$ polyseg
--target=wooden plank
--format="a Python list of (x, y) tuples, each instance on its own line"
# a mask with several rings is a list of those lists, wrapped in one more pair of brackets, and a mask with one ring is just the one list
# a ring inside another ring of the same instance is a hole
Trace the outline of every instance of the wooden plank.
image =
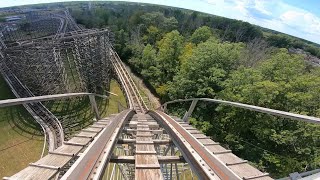
[(259, 179), (259, 177), (266, 176), (268, 175), (262, 172), (250, 165), (251, 164), (245, 163), (247, 164), (241, 164), (230, 166), (228, 167), (242, 178), (245, 179)]
[[(157, 158), (160, 164), (171, 163), (182, 163), (186, 162), (183, 156), (157, 156)], [(115, 163), (125, 163), (134, 164), (135, 162), (135, 156), (112, 156), (110, 160), (110, 162)]]
[[(163, 179), (162, 173), (161, 173), (160, 169), (136, 169), (135, 172), (136, 180), (159, 180)], [(140, 178), (137, 178), (138, 177)]]
[(125, 163), (134, 164), (135, 162), (135, 156), (112, 156), (110, 160), (110, 162), (115, 163)]
[(28, 166), (28, 167), (22, 170), (9, 178), (12, 179), (19, 179), (40, 180), (49, 179), (56, 175), (57, 174), (57, 170), (52, 169), (40, 168), (41, 167)]
[(61, 167), (63, 166), (70, 161), (73, 157), (74, 156), (64, 156), (53, 154), (49, 154), (44, 157), (38, 160), (35, 164), (40, 164), (52, 166)]
[(93, 132), (97, 133), (101, 131), (103, 129), (99, 128), (97, 128), (89, 127), (84, 129), (81, 131), (86, 132)]
[(75, 155), (79, 153), (82, 148), (81, 146), (77, 146), (67, 145), (66, 144), (61, 146), (55, 150), (54, 151), (54, 152), (67, 153), (71, 154), (75, 154)]
[(100, 125), (105, 126), (109, 124), (111, 122), (107, 121), (109, 122), (102, 121), (98, 121), (93, 124), (95, 125)]
[(160, 170), (160, 165), (157, 157), (152, 137), (153, 137), (153, 134), (151, 134), (150, 128), (154, 127), (158, 127), (160, 126), (156, 123), (151, 123), (145, 120), (147, 116), (144, 114), (139, 114), (135, 117), (139, 117), (137, 119), (137, 127), (136, 139), (136, 143), (135, 166), (135, 178), (136, 180), (159, 179), (163, 179), (162, 174)]
[(211, 139), (203, 134), (192, 134), (192, 136), (193, 136), (197, 139)]
[[(155, 151), (136, 151), (136, 154), (151, 155), (150, 154), (152, 155), (155, 154), (156, 156), (157, 152)], [(145, 145), (137, 144), (139, 146), (143, 146)]]
[(86, 145), (91, 141), (93, 140), (90, 138), (78, 137), (74, 137), (72, 138), (68, 141), (63, 143), (66, 143), (64, 144), (75, 145), (80, 145), (84, 146)]
[[(172, 140), (159, 140), (155, 139), (154, 141), (153, 139), (153, 144), (158, 145), (163, 145), (167, 144), (172, 143)], [(116, 142), (119, 144), (123, 144), (136, 143), (136, 140), (134, 139), (120, 139)]]
[(182, 157), (184, 156), (157, 156), (158, 160), (160, 164), (171, 163), (182, 163), (186, 162), (184, 158)]
[(160, 169), (160, 165), (158, 164), (139, 164), (134, 167), (137, 169)]
[(95, 137), (98, 133), (92, 132), (85, 132), (81, 131), (80, 133), (74, 136), (75, 137), (86, 137), (91, 138)]
[(88, 127), (95, 128), (101, 128), (101, 129), (107, 126), (104, 125), (94, 124)]

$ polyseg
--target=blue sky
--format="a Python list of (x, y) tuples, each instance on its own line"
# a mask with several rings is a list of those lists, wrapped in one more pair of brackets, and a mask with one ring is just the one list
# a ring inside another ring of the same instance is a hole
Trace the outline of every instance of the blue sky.
[[(127, 0), (133, 2), (139, 2), (157, 4), (179, 7), (199, 11), (221, 16), (245, 21), (268, 28), (306, 39), (320, 44), (320, 0)], [(26, 4), (33, 4), (50, 2), (73, 1), (71, 0), (0, 0), (0, 7), (5, 7)]]

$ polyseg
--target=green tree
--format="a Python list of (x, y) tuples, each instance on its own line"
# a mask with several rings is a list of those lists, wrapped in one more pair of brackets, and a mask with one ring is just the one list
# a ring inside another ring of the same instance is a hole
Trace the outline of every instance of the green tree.
[(158, 82), (159, 82), (159, 77), (161, 72), (159, 70), (156, 66), (157, 66), (157, 62), (156, 51), (149, 43), (144, 49), (142, 53), (141, 64), (142, 68), (141, 73), (146, 79), (148, 79), (151, 84), (154, 85)]
[(291, 42), (291, 41), (288, 36), (280, 34), (274, 34), (270, 35), (267, 39), (267, 41), (268, 41), (270, 45), (281, 48), (288, 48), (290, 46)]
[(191, 43), (186, 43), (184, 47), (180, 56), (179, 57), (180, 63), (182, 67), (186, 62), (188, 58), (190, 58), (193, 52), (194, 47), (195, 45)]
[(166, 32), (171, 31), (177, 27), (178, 23), (178, 21), (173, 17), (165, 17), (163, 13), (159, 12), (153, 12), (151, 13), (147, 13), (141, 16), (142, 21), (147, 27), (152, 26), (153, 26), (157, 27)]
[(196, 44), (198, 44), (202, 42), (204, 42), (214, 35), (212, 34), (212, 30), (207, 26), (202, 26), (195, 30), (191, 37), (191, 41)]
[(157, 59), (158, 60), (157, 67), (160, 71), (161, 72), (160, 77), (158, 84), (161, 85), (161, 84), (165, 84), (173, 79), (174, 75), (178, 72), (180, 65), (179, 57), (181, 54), (182, 47), (184, 38), (182, 37), (178, 31), (174, 30), (164, 35), (164, 37), (159, 41), (157, 43), (158, 50)]
[(181, 68), (181, 69), (170, 86), (169, 94), (171, 99), (185, 98), (192, 97), (215, 97), (216, 93), (222, 90), (222, 83), (226, 78), (229, 72), (237, 68), (237, 63), (238, 65), (240, 55), (243, 48), (243, 44), (239, 43), (220, 43), (215, 39), (209, 39), (208, 41), (199, 44), (193, 51), (191, 56), (185, 60), (185, 64)]
[(144, 35), (143, 39), (145, 43), (153, 44), (154, 45), (159, 38), (161, 34), (160, 31), (157, 27), (153, 26), (149, 26), (147, 29), (147, 33), (148, 34)]
[[(316, 125), (303, 123), (292, 120), (270, 116), (263, 114), (240, 109), (221, 106), (218, 110), (215, 120), (211, 123), (217, 124), (215, 128), (208, 131), (217, 131), (219, 141), (224, 142), (237, 154), (255, 163), (260, 167), (271, 173), (275, 177), (284, 177), (291, 172), (296, 171), (300, 172), (306, 169), (310, 170), (319, 166), (320, 160), (318, 157), (320, 142), (317, 140), (320, 135), (320, 127)], [(320, 78), (317, 76), (318, 70), (312, 71), (307, 70), (303, 57), (296, 55), (290, 55), (287, 50), (282, 49), (274, 54), (268, 59), (255, 68), (241, 68), (231, 73), (230, 78), (224, 82), (224, 90), (219, 93), (219, 97), (226, 100), (241, 102), (276, 109), (308, 115), (319, 116), (320, 106), (318, 103), (320, 88)]]
[(117, 52), (121, 58), (126, 59), (131, 55), (130, 51), (127, 45), (128, 39), (129, 41), (129, 37), (128, 33), (124, 30), (122, 29), (120, 30), (115, 32), (115, 42), (114, 46)]

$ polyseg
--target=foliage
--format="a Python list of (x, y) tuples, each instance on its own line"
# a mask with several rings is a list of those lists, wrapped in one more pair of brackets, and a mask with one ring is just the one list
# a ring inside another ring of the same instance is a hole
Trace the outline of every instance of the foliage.
[[(319, 166), (320, 162), (316, 155), (319, 153), (319, 139), (320, 126), (274, 117), (233, 108), (223, 107), (218, 107), (218, 118), (215, 118), (215, 124), (219, 124), (219, 130), (222, 135), (218, 138), (225, 142), (241, 156), (246, 158), (256, 163), (272, 174), (281, 177), (295, 171), (299, 172), (313, 169)], [(309, 72), (306, 65), (301, 56), (288, 54), (287, 50), (280, 50), (256, 68), (241, 68), (231, 74), (229, 79), (224, 84), (224, 89), (219, 95), (220, 98), (228, 100), (240, 102), (292, 112), (315, 116), (319, 116), (320, 105), (317, 103), (320, 97), (318, 93), (320, 90), (320, 78), (312, 72)], [(258, 147), (252, 146), (252, 144), (258, 144)], [(238, 144), (242, 144), (241, 148)]]
[(178, 23), (176, 19), (173, 17), (165, 17), (163, 13), (158, 12), (154, 12), (152, 13), (147, 13), (141, 16), (141, 18), (144, 23), (144, 25), (149, 26), (157, 26), (161, 29), (165, 31), (171, 31), (175, 29), (176, 29)]
[[(288, 53), (289, 48), (299, 48), (315, 56), (320, 57), (319, 45), (287, 35), (268, 30), (240, 21), (186, 10), (156, 6), (127, 3), (96, 3), (96, 7), (91, 10), (72, 6), (72, 13), (76, 18), (78, 22), (90, 27), (102, 27), (109, 26), (115, 34), (115, 47), (122, 59), (128, 62), (135, 72), (139, 73), (146, 82), (150, 83), (153, 89), (160, 97), (164, 101), (182, 98), (201, 97), (218, 98), (313, 116), (320, 116), (320, 69), (307, 64), (302, 56)], [(191, 120), (194, 125), (241, 157), (249, 160), (262, 170), (269, 172), (275, 177), (283, 177), (295, 171), (311, 170), (320, 167), (319, 146), (320, 128), (316, 125), (294, 121), (230, 107), (213, 104), (199, 102)], [(187, 106), (177, 106), (171, 106), (173, 113), (178, 114), (184, 113)]]
[(244, 46), (240, 43), (220, 43), (214, 39), (210, 39), (205, 42), (198, 45), (196, 49), (193, 50), (192, 54), (189, 58), (185, 60), (185, 64), (174, 79), (170, 86), (169, 95), (171, 99), (185, 98), (196, 97), (215, 97), (216, 92), (222, 89), (222, 82), (226, 79), (227, 75), (231, 70), (236, 68), (240, 55), (241, 50)]
[(161, 71), (160, 77), (159, 84), (167, 83), (168, 81), (172, 81), (174, 75), (178, 72), (179, 68), (179, 59), (178, 59), (181, 54), (183, 39), (183, 38), (177, 30), (171, 32), (164, 35), (163, 39), (157, 42), (158, 52), (158, 64), (157, 68)]
[(304, 41), (297, 38), (294, 38), (284, 34), (273, 34), (267, 37), (267, 39), (270, 45), (281, 48), (292, 48), (290, 47), (302, 49), (307, 52), (308, 52), (312, 55), (317, 57), (320, 58), (320, 49), (318, 45), (318, 47), (313, 44), (303, 42), (305, 41), (304, 39)]
[(191, 42), (195, 43), (196, 44), (200, 44), (198, 43), (204, 42), (209, 39), (212, 35), (212, 30), (207, 26), (202, 26), (195, 30), (191, 37)]

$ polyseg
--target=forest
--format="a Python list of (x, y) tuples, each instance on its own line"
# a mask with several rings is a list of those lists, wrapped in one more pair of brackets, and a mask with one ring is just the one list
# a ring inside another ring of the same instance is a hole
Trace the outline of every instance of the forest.
[[(96, 2), (89, 8), (87, 3), (65, 3), (77, 22), (89, 28), (110, 28), (114, 34), (114, 47), (121, 57), (163, 102), (171, 100), (198, 97), (207, 97), (239, 102), (306, 115), (320, 117), (320, 68), (307, 60), (306, 56), (320, 57), (320, 49), (318, 44), (262, 28), (248, 23), (193, 11), (168, 7), (133, 3), (105, 2)], [(268, 172), (275, 178), (284, 177), (293, 172), (301, 172), (315, 169), (320, 167), (320, 126), (312, 124), (299, 122), (244, 110), (215, 104), (200, 103), (191, 117), (191, 123), (242, 158), (246, 159), (261, 170)], [(182, 115), (187, 109), (189, 104), (179, 104), (170, 108), (173, 114)], [(289, 49), (301, 49), (305, 54), (294, 53)]]

